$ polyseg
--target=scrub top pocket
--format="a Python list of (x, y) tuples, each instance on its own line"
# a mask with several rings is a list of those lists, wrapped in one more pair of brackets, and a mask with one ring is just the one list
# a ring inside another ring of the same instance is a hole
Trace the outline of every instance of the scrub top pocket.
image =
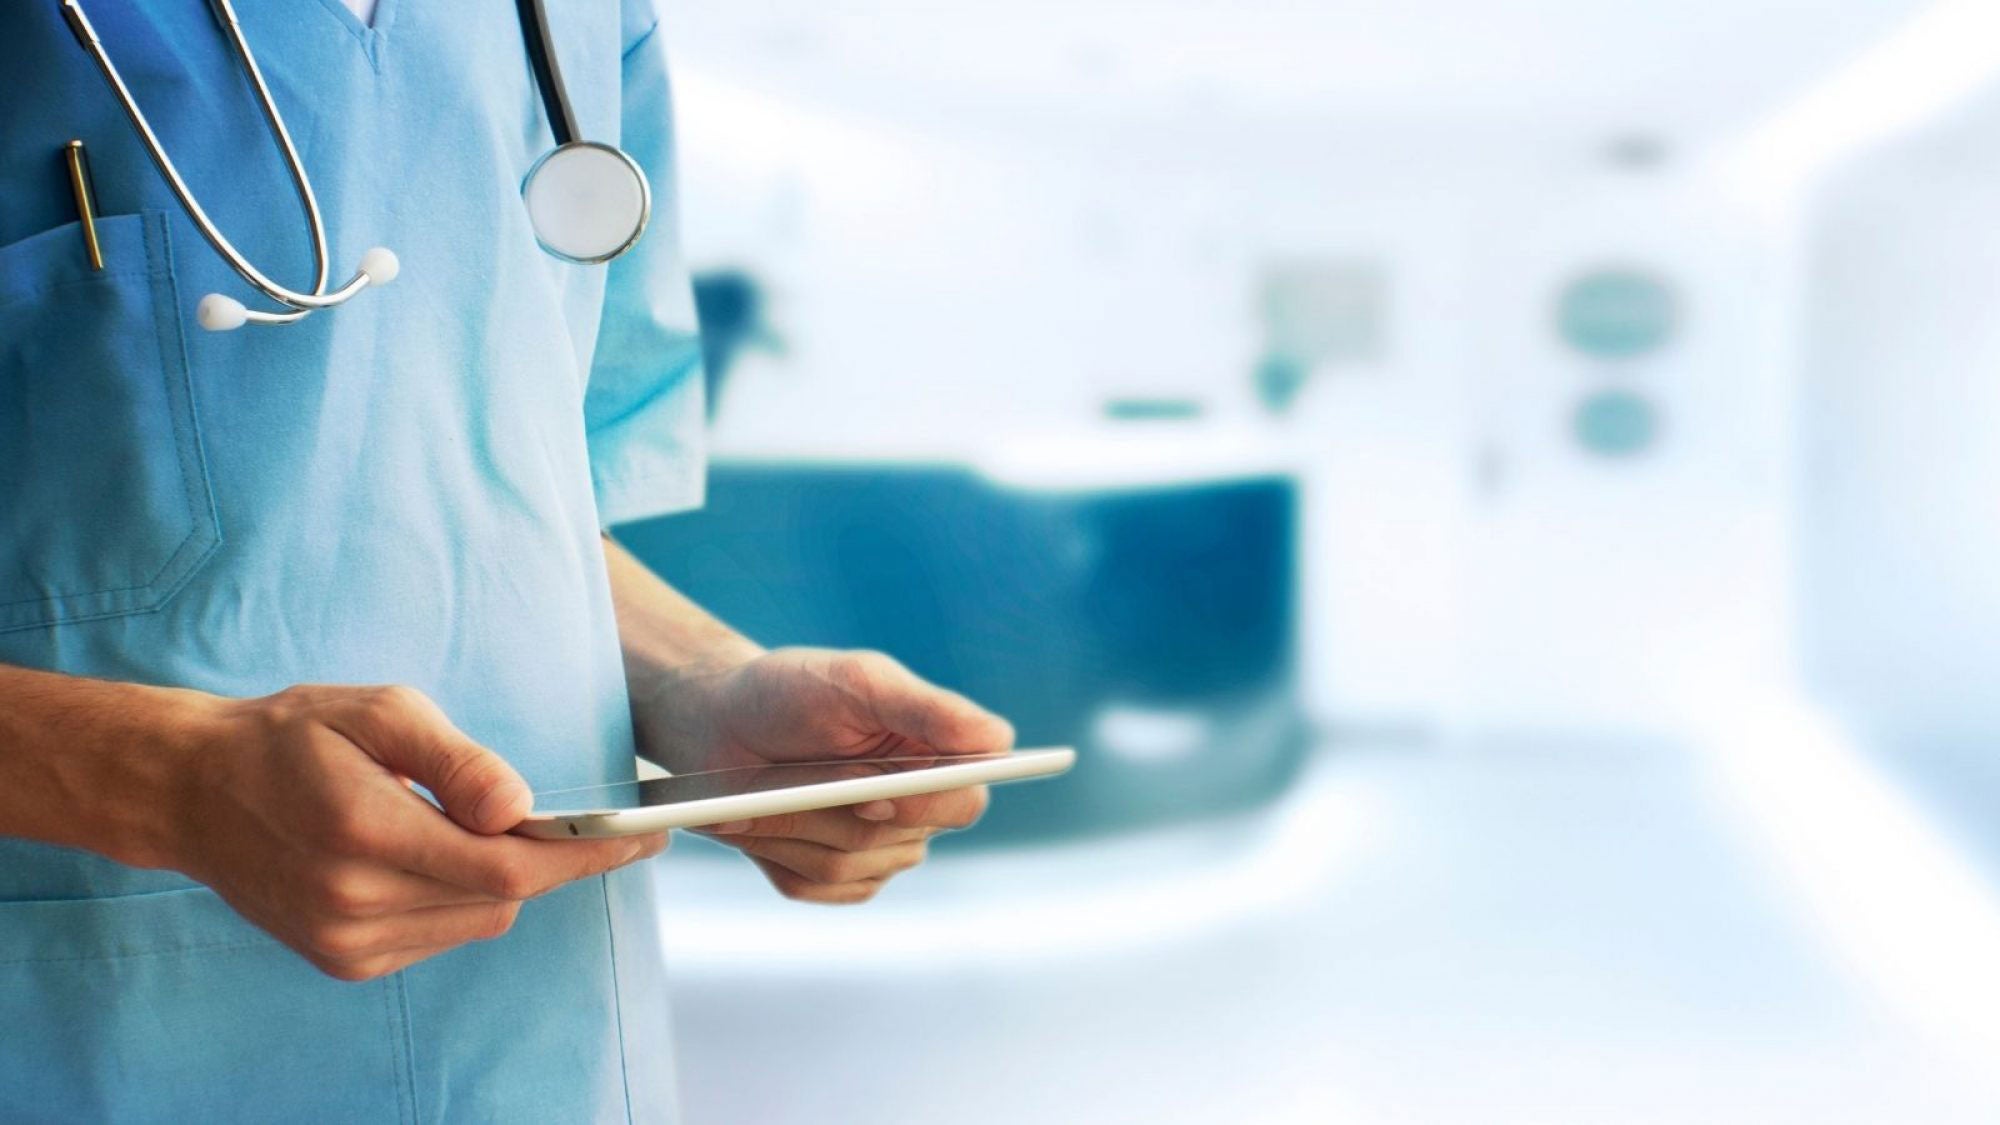
[(0, 632), (155, 610), (165, 604), (217, 548), (220, 533), (202, 456), (165, 213), (152, 211), (97, 220), (106, 263), (101, 271), (88, 267), (80, 224), (67, 224), (0, 248)]
[(400, 976), (353, 984), (326, 977), (234, 913), (207, 888), (93, 899), (0, 902), (0, 1060), (0, 1122), (204, 1122), (259, 1121), (394, 1122), (414, 1119), (405, 1000)]

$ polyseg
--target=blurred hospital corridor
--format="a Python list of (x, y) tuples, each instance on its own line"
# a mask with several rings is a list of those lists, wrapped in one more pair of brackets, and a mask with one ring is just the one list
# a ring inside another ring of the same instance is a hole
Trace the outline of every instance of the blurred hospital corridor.
[(1061, 781), (996, 790), (987, 819), (865, 910), (822, 912), (758, 897), (727, 855), (688, 837), (657, 868), (689, 1122), (1984, 1122), (2000, 1113), (2000, 508), (2000, 4), (1923, 0), (1108, 5), (816, 6), (784, 1), (748, 8), (677, 7), (685, 226), (706, 336), (714, 458), (705, 510), (621, 530), (632, 550), (723, 618), (764, 641), (878, 648), (1009, 716), (1024, 746), (1075, 744), (1080, 764)]

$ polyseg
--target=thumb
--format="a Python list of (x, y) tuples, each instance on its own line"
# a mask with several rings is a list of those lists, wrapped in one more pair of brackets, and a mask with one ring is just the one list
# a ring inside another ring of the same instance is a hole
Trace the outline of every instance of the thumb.
[(357, 730), (342, 732), (385, 768), (425, 787), (454, 821), (466, 829), (483, 834), (500, 834), (517, 825), (532, 807), (532, 795), (524, 780), (501, 756), (462, 733), (429, 698), (412, 688), (392, 687), (375, 690), (362, 706)]
[(947, 754), (1004, 752), (1012, 748), (1015, 736), (1011, 724), (957, 693), (930, 683), (890, 658), (871, 659), (867, 666), (868, 701), (877, 721), (890, 731), (921, 742), (937, 752)]

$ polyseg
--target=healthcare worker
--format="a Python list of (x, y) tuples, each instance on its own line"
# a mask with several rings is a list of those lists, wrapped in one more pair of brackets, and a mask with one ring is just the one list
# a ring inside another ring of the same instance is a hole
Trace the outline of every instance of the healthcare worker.
[[(673, 219), (673, 155), (661, 37), (645, 0), (550, 0), (551, 37), (582, 134), (628, 152), (648, 177), (653, 219), (636, 246), (607, 265), (562, 261), (537, 245), (521, 184), (553, 137), (512, 0), (380, 0), (366, 23), (341, 0), (247, 0), (240, 25), (313, 182), (335, 266), (393, 247), (401, 277), (292, 324), (204, 332), (193, 318), (205, 293), (275, 312), (201, 236), (52, 0), (21, 0), (0, 33), (0, 461), (0, 1121), (669, 1121), (671, 1058), (655, 900), (642, 866), (665, 838), (545, 843), (501, 834), (530, 808), (530, 791), (629, 780), (635, 747), (671, 769), (913, 748), (990, 752), (1012, 744), (1006, 723), (875, 654), (759, 649), (676, 594), (601, 534), (606, 527), (697, 505), (702, 479), (699, 349)], [(205, 0), (87, 0), (96, 34), (211, 221), (273, 280), (309, 291), (315, 265), (300, 206), (242, 63)], [(854, 903), (921, 859), (930, 833), (976, 819), (985, 794), (974, 790), (722, 827), (785, 896)], [(84, 142), (95, 218), (87, 238), (64, 146)]]

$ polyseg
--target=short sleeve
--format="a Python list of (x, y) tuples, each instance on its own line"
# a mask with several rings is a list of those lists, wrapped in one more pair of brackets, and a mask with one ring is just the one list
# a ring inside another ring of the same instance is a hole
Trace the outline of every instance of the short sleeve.
[(585, 401), (585, 420), (599, 523), (607, 527), (701, 506), (705, 479), (705, 416), (702, 356), (691, 283), (679, 241), (671, 103), (663, 45), (652, 21), (645, 23), (624, 53), (621, 146), (645, 169), (652, 193), (652, 218), (638, 245), (608, 265), (604, 302)]

